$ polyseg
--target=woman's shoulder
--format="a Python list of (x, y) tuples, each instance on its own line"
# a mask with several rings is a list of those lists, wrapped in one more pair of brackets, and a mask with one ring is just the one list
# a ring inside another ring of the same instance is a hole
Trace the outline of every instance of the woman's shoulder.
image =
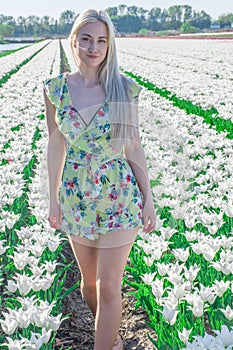
[(44, 80), (43, 83), (45, 85), (51, 86), (58, 85), (62, 83), (65, 77), (66, 72), (63, 72), (56, 76), (51, 77)]
[(59, 106), (61, 102), (64, 89), (64, 85), (65, 81), (64, 82), (65, 77), (65, 73), (60, 73), (59, 75), (52, 77), (49, 78), (43, 81), (43, 84), (44, 90), (46, 93), (51, 102), (57, 107)]
[(125, 79), (125, 80), (130, 91), (130, 93), (132, 96), (134, 98), (138, 96), (142, 89), (142, 88), (133, 78), (126, 76), (123, 74), (121, 74), (122, 78)]

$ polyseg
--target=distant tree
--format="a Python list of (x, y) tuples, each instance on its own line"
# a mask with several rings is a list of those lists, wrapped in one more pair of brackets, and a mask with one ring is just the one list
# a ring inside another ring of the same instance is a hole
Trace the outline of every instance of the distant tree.
[(123, 16), (124, 15), (127, 8), (127, 5), (123, 4), (119, 4), (121, 5), (118, 5), (118, 11), (120, 16)]
[(183, 22), (186, 22), (191, 20), (192, 18), (192, 6), (187, 5), (183, 5)]
[(67, 10), (63, 11), (60, 15), (59, 20), (59, 24), (63, 26), (67, 25), (68, 23), (68, 25), (73, 23), (75, 18), (75, 13), (74, 11)]
[(173, 29), (178, 29), (180, 27), (182, 18), (182, 6), (178, 5), (173, 5), (175, 6), (170, 6), (168, 9), (168, 15), (170, 24), (170, 28)]
[(194, 27), (202, 29), (207, 28), (209, 28), (211, 23), (211, 16), (206, 13), (206, 12), (202, 10), (201, 12), (196, 12), (194, 9), (193, 14), (193, 16), (191, 22), (190, 20), (190, 25), (194, 26)]
[(4, 38), (4, 37), (12, 35), (14, 32), (14, 27), (10, 25), (6, 24), (0, 24), (0, 40), (3, 40)]
[(156, 8), (152, 8), (148, 13), (147, 20), (147, 25), (148, 29), (153, 30), (151, 31), (156, 31), (160, 29), (161, 17), (161, 12), (162, 12), (161, 8), (157, 7)]
[(63, 11), (60, 15), (59, 20), (60, 33), (64, 35), (68, 34), (70, 31), (76, 15), (75, 12), (69, 10), (65, 10), (67, 11)]
[(1, 14), (0, 17), (0, 24), (7, 24), (13, 26), (15, 26), (16, 22), (15, 24), (15, 20), (14, 17), (10, 16), (8, 16)]
[(148, 12), (148, 10), (146, 10), (142, 7), (138, 8), (138, 12), (137, 10), (141, 23), (141, 26), (146, 26), (146, 21), (147, 23), (146, 17), (145, 17)]
[(224, 27), (226, 25), (231, 25), (233, 22), (233, 13), (229, 13), (227, 14), (223, 14), (219, 16), (217, 22), (221, 25), (219, 26)]
[(122, 33), (138, 33), (138, 32), (141, 28), (141, 23), (139, 17), (131, 15), (125, 15), (123, 16), (116, 16), (111, 18), (115, 27), (116, 28), (118, 32)]
[(131, 6), (127, 7), (127, 13), (128, 15), (137, 16), (138, 11), (138, 7), (136, 6)]
[(181, 22), (182, 16), (182, 6), (179, 5), (169, 6), (167, 13), (168, 11), (168, 16), (169, 16), (171, 21), (177, 21)]
[(26, 18), (22, 16), (19, 16), (16, 21), (16, 25), (14, 34), (17, 36), (24, 36), (26, 32)]
[(108, 7), (106, 10), (106, 11), (110, 17), (117, 16), (118, 14), (118, 8), (116, 7)]

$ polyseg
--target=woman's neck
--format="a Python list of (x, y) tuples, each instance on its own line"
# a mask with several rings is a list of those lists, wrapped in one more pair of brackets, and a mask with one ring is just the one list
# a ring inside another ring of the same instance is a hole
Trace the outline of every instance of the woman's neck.
[(85, 69), (81, 67), (79, 67), (75, 75), (76, 81), (77, 81), (79, 85), (84, 86), (90, 87), (92, 86), (99, 85), (97, 71), (96, 69)]

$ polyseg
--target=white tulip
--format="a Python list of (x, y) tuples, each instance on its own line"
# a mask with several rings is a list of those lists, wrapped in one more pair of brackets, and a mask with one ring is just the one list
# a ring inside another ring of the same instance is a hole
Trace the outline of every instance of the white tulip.
[(24, 338), (23, 338), (19, 340), (13, 340), (9, 337), (6, 337), (7, 343), (3, 343), (2, 346), (8, 346), (6, 347), (10, 350), (19, 350), (23, 349), (32, 350), (38, 350), (35, 345), (32, 344), (28, 339)]
[(36, 348), (36, 349), (40, 349), (43, 343), (44, 344), (48, 343), (51, 337), (52, 329), (50, 329), (47, 331), (44, 327), (42, 330), (42, 334), (38, 333), (31, 332), (31, 336), (30, 341), (31, 343), (35, 344)]
[(176, 260), (179, 261), (186, 262), (189, 256), (189, 247), (185, 249), (181, 248), (174, 249), (172, 250), (172, 254), (174, 255)]
[(220, 309), (224, 314), (226, 318), (230, 320), (231, 322), (233, 319), (233, 308), (232, 310), (228, 304), (226, 308), (227, 309)]
[(206, 287), (202, 284), (200, 282), (200, 290), (199, 294), (201, 298), (203, 301), (204, 302), (208, 302), (212, 305), (216, 298), (216, 295), (214, 291), (214, 288), (210, 287)]
[(184, 267), (184, 271), (185, 277), (188, 281), (192, 282), (196, 279), (197, 275), (200, 270), (200, 265), (199, 267), (196, 263), (192, 266), (190, 266), (189, 270), (185, 265)]
[(48, 322), (49, 326), (53, 331), (57, 331), (60, 326), (61, 322), (62, 322), (61, 320), (62, 314), (59, 314), (59, 315), (55, 317), (51, 316), (48, 317)]
[(233, 346), (233, 330), (229, 331), (229, 329), (224, 325), (221, 326), (221, 331), (216, 330), (214, 331), (218, 336), (218, 337), (222, 342), (224, 346)]
[(183, 328), (182, 332), (178, 331), (178, 335), (180, 340), (184, 343), (186, 343), (188, 341), (190, 333), (191, 333), (192, 329), (188, 330), (184, 327)]
[(141, 276), (141, 278), (145, 284), (151, 285), (153, 281), (156, 274), (156, 272), (152, 272), (154, 273), (146, 273)]
[(0, 321), (3, 332), (9, 335), (13, 334), (17, 328), (18, 326), (18, 322), (16, 318), (11, 314), (5, 313), (7, 312), (2, 312), (2, 316), (3, 315), (5, 319), (4, 320), (0, 319)]
[(15, 293), (18, 287), (16, 283), (11, 280), (9, 280), (7, 285), (6, 287), (9, 292), (14, 293)]
[(160, 298), (161, 298), (164, 292), (163, 285), (163, 280), (161, 280), (157, 278), (151, 283), (152, 288), (152, 292), (155, 297)]
[(175, 324), (178, 313), (178, 311), (174, 308), (170, 308), (169, 306), (165, 304), (163, 308), (162, 314), (166, 322), (168, 322), (170, 325), (174, 325)]
[(213, 287), (216, 293), (219, 297), (222, 297), (223, 295), (230, 286), (230, 281), (228, 281), (224, 282), (223, 280), (219, 281), (215, 280), (215, 281), (212, 287)]
[(154, 262), (154, 258), (152, 257), (148, 257), (144, 256), (144, 260), (147, 266), (150, 267), (152, 266)]
[(169, 267), (164, 263), (159, 263), (158, 261), (157, 266), (159, 275), (163, 277), (164, 276), (166, 275)]

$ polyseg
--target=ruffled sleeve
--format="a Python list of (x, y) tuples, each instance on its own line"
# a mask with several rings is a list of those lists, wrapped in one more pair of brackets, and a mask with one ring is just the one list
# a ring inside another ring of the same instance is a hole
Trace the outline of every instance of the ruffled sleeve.
[(46, 93), (50, 101), (58, 108), (61, 102), (62, 98), (62, 75), (60, 75), (57, 77), (51, 78), (44, 81), (43, 82), (43, 86)]
[(134, 103), (138, 103), (139, 95), (142, 89), (142, 87), (132, 79), (130, 78), (128, 78), (128, 79), (130, 86), (130, 93), (132, 100)]

